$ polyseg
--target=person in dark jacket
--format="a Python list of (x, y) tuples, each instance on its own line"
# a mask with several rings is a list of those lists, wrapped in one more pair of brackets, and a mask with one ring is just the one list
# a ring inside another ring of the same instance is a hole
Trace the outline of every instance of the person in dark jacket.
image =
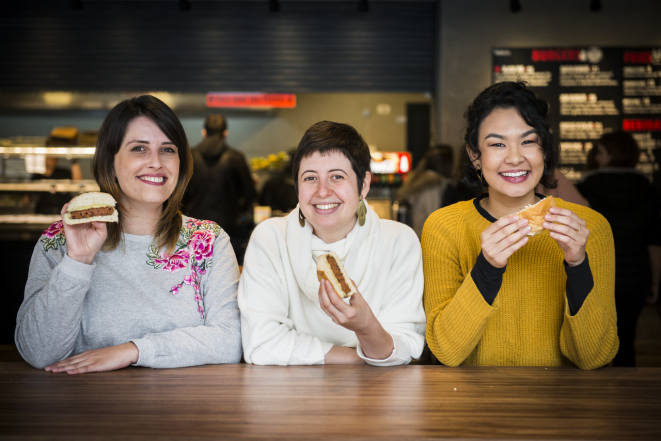
[(620, 349), (613, 362), (614, 366), (635, 366), (634, 344), (637, 321), (646, 299), (655, 301), (658, 296), (659, 279), (661, 274), (661, 203), (647, 176), (635, 169), (641, 153), (637, 143), (629, 133), (618, 131), (601, 136), (591, 152), (588, 167), (598, 167), (587, 172), (577, 186), (592, 208), (604, 216), (610, 224), (613, 232), (616, 258), (615, 292)]
[(205, 139), (192, 150), (193, 160), (193, 175), (183, 202), (184, 207), (183, 211), (187, 216), (214, 221), (228, 234), (239, 264), (242, 264), (245, 249), (253, 227), (252, 220), (252, 208), (256, 193), (253, 180), (244, 155), (227, 144), (226, 139), (228, 132), (226, 118), (219, 114), (212, 114), (207, 117), (202, 134)]

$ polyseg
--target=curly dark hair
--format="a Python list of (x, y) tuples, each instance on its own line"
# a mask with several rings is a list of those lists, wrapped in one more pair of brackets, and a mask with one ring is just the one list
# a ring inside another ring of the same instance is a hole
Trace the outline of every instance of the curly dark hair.
[[(480, 127), (485, 118), (496, 109), (505, 109), (516, 108), (525, 122), (537, 131), (544, 157), (544, 169), (540, 183), (547, 188), (554, 188), (558, 185), (554, 176), (554, 172), (559, 163), (559, 149), (553, 138), (547, 119), (549, 108), (548, 103), (534, 94), (527, 86), (526, 82), (501, 82), (488, 87), (478, 95), (465, 112), (464, 116), (467, 122), (467, 126), (464, 139), (465, 147), (469, 148), (477, 159), (481, 156), (478, 137)], [(458, 171), (459, 178), (470, 187), (476, 189), (482, 186), (489, 186), (485, 181), (480, 179), (466, 148), (461, 150)]]
[(358, 194), (360, 194), (366, 173), (370, 171), (371, 156), (368, 146), (360, 134), (351, 125), (327, 121), (321, 121), (311, 126), (305, 133), (300, 142), (293, 159), (293, 176), (296, 190), (298, 194), (298, 176), (302, 159), (318, 152), (322, 155), (336, 151), (341, 153), (348, 158), (357, 178)]

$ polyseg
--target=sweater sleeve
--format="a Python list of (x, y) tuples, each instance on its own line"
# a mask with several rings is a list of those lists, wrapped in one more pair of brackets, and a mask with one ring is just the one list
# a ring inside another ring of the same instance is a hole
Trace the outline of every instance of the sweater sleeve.
[(96, 264), (88, 265), (75, 261), (67, 256), (63, 233), (59, 238), (49, 241), (54, 247), (45, 246), (46, 242), (40, 241), (35, 247), (30, 264), (28, 279), (25, 287), (24, 300), (18, 312), (15, 339), (17, 348), (24, 359), (35, 368), (42, 368), (71, 356), (80, 332), (84, 298), (89, 289)]
[(560, 347), (563, 354), (581, 369), (589, 370), (604, 366), (612, 360), (618, 351), (619, 343), (617, 335), (616, 314), (614, 295), (615, 269), (615, 259), (613, 237), (609, 224), (602, 216), (589, 209), (584, 209), (576, 213), (586, 220), (590, 233), (586, 247), (586, 252), (590, 256), (589, 263), (593, 278), (594, 284), (581, 307), (575, 315), (571, 315), (569, 301), (565, 302), (565, 313), (560, 335)]
[(468, 253), (477, 256), (480, 249), (470, 250), (470, 245), (461, 243), (461, 235), (457, 226), (463, 223), (456, 205), (435, 212), (426, 222), (422, 237), (422, 247), (424, 267), (424, 304), (427, 317), (426, 337), (430, 349), (443, 365), (458, 366), (468, 357), (480, 340), (486, 328), (488, 320), (499, 308), (500, 304), (497, 295), (491, 306), (486, 301), (471, 276), (471, 270), (475, 263), (475, 259), (461, 259)]
[[(241, 316), (244, 357), (246, 362), (259, 365), (301, 365), (324, 364), (326, 354), (332, 347), (331, 343), (323, 342), (315, 336), (298, 332), (294, 327), (294, 322), (289, 318), (288, 282), (284, 273), (280, 247), (285, 247), (285, 243), (279, 243), (276, 237), (278, 233), (261, 224), (253, 233), (245, 255), (244, 268), (239, 285), (238, 297)], [(290, 279), (289, 283), (297, 283)]]
[(393, 339), (394, 351), (387, 359), (377, 360), (366, 358), (359, 343), (357, 347), (357, 354), (369, 364), (377, 366), (390, 366), (406, 364), (410, 362), (412, 358), (419, 358), (424, 347), (425, 314), (423, 309), (422, 300), (424, 285), (421, 250), (417, 236), (409, 227), (403, 227), (398, 230), (398, 243), (389, 273), (387, 299), (379, 311), (374, 312), (380, 323)]
[(241, 358), (241, 338), (240, 319), (236, 295), (239, 279), (239, 271), (236, 259), (227, 234), (223, 232), (215, 239), (213, 256), (211, 265), (202, 276), (200, 287), (204, 306), (204, 325), (180, 328), (165, 332), (147, 335), (141, 338), (131, 340), (139, 348), (139, 359), (136, 365), (157, 368), (172, 368), (207, 364), (238, 363)]

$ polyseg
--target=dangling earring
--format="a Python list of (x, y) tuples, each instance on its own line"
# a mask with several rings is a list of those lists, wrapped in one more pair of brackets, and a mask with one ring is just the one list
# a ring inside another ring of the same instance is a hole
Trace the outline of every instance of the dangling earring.
[(365, 223), (366, 215), (367, 211), (362, 195), (361, 195), (360, 199), (360, 203), (357, 210), (357, 214), (358, 218), (359, 226), (363, 226)]
[(480, 181), (483, 182), (483, 176), (482, 174), (480, 165), (479, 164), (475, 166), (476, 172), (477, 175)]
[(303, 214), (299, 206), (299, 222), (301, 226), (301, 227), (305, 227), (305, 223), (306, 219)]

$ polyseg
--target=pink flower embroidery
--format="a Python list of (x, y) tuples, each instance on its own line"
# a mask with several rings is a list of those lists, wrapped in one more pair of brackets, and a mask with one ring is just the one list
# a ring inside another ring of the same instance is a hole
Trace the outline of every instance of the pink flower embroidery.
[(158, 265), (163, 265), (163, 269), (167, 270), (172, 273), (173, 273), (181, 269), (185, 268), (191, 255), (185, 250), (180, 250), (172, 255), (162, 254), (160, 258), (154, 259), (154, 262)]
[(49, 238), (53, 238), (59, 234), (64, 232), (62, 222), (61, 220), (54, 223), (47, 228), (43, 234)]
[(189, 249), (194, 256), (196, 261), (200, 261), (213, 255), (213, 246), (216, 237), (214, 233), (208, 230), (199, 230), (193, 233), (188, 243)]

